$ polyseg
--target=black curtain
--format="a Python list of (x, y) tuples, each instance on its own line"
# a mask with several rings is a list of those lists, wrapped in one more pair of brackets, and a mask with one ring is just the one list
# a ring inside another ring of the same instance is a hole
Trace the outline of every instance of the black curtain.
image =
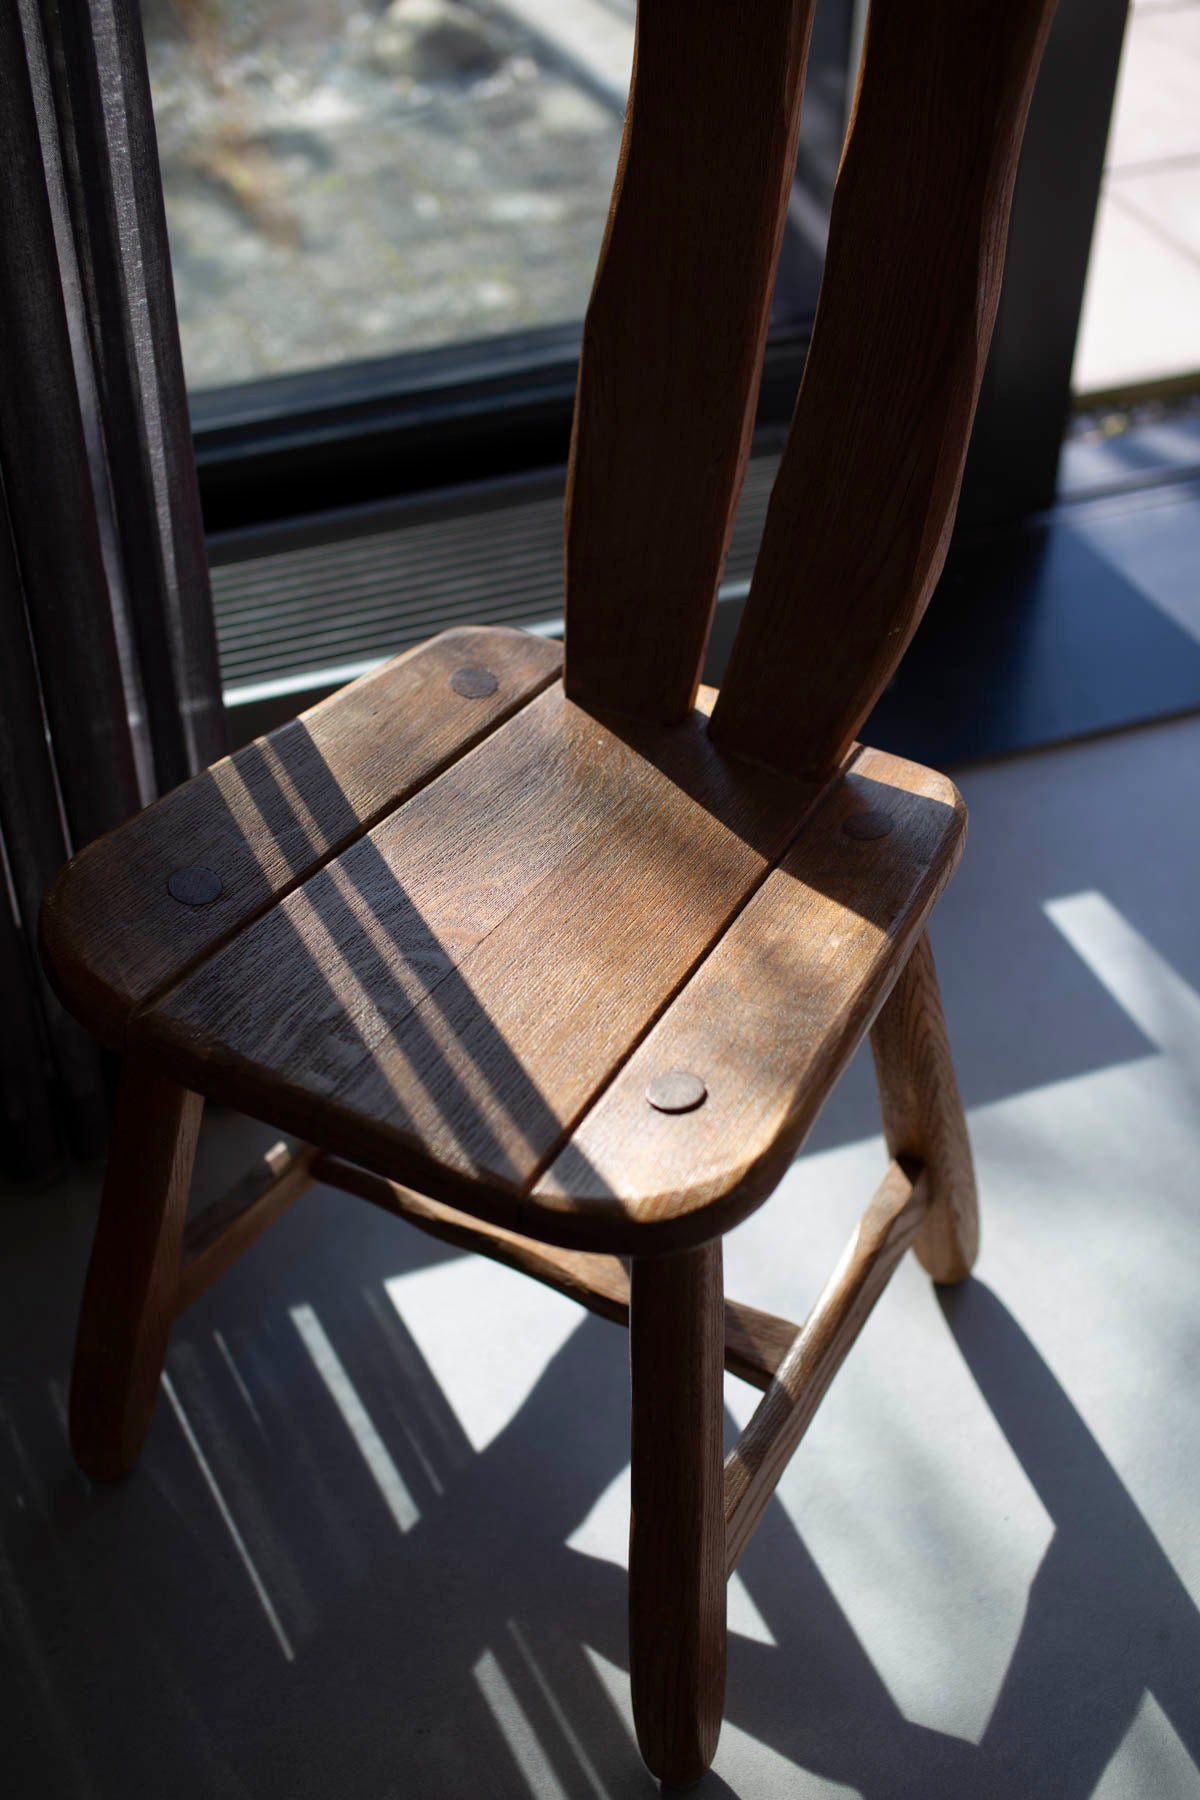
[(66, 857), (223, 752), (225, 735), (216, 646), (141, 24), (136, 0), (4, 0), (0, 7), (0, 847), (0, 985), (7, 1015), (0, 1036), (0, 1165), (25, 1178), (52, 1174), (66, 1148), (89, 1157), (100, 1150), (107, 1130), (109, 1074), (103, 1059), (50, 993), (36, 954), (37, 911), (46, 885)]

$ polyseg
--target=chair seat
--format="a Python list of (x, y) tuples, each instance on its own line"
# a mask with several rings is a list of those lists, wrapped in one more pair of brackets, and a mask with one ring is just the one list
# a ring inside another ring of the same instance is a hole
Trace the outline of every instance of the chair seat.
[(882, 752), (856, 748), (829, 783), (805, 783), (721, 754), (706, 731), (710, 693), (684, 723), (665, 729), (592, 716), (563, 697), (557, 644), (512, 631), (446, 632), (202, 774), (75, 858), (53, 886), (43, 916), (43, 946), (59, 992), (101, 1036), (185, 1084), (479, 1217), (552, 1243), (633, 1253), (700, 1242), (728, 1228), (769, 1194), (885, 997), (958, 858), (966, 815), (949, 780)]

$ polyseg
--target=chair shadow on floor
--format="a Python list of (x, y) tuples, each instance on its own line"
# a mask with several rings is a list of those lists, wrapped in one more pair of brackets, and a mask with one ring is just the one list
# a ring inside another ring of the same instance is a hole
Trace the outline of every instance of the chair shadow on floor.
[[(1030, 1591), (1024, 1622), (982, 1739), (977, 1745), (905, 1719), (781, 1503), (774, 1501), (739, 1571), (776, 1644), (732, 1637), (726, 1721), (801, 1768), (877, 1800), (909, 1796), (1089, 1796), (1150, 1689), (1200, 1765), (1200, 1704), (1192, 1677), (1200, 1665), (1200, 1616), (1114, 1469), (1029, 1339), (986, 1285), (974, 1280), (941, 1294), (943, 1312), (979, 1390), (1054, 1524), (1054, 1535)], [(400, 1697), (417, 1660), (438, 1670), (438, 1712), (447, 1720), (473, 1707), (479, 1728), (494, 1736), (492, 1768), (512, 1763), (524, 1716), (533, 1733), (533, 1765), (517, 1760), (503, 1793), (621, 1794), (655, 1794), (585, 1645), (618, 1669), (627, 1668), (625, 1575), (617, 1565), (567, 1548), (567, 1541), (628, 1460), (624, 1365), (609, 1325), (586, 1318), (549, 1362), (527, 1401), (482, 1454), (475, 1454), (400, 1319), (385, 1322), (447, 1457), (443, 1491), (415, 1531), (391, 1545), (379, 1572), (409, 1620), (426, 1615), (415, 1648), (407, 1631), (384, 1632), (372, 1651), (387, 1672), (383, 1691)], [(454, 1792), (455, 1771), (428, 1765), (419, 1744), (406, 1776), (430, 1791)], [(361, 1689), (348, 1681), (343, 1724), (352, 1744), (373, 1728), (356, 1710)], [(320, 1666), (350, 1669), (364, 1648), (325, 1642)], [(695, 1792), (715, 1797), (739, 1792), (713, 1771)], [(491, 1667), (493, 1718), (480, 1718)], [(554, 1782), (534, 1775), (539, 1753)]]
[[(1146, 1691), (1153, 1692), (1195, 1762), (1200, 1766), (1200, 1614), (1107, 1458), (1036, 1349), (989, 1287), (976, 1280), (941, 1294), (943, 1312), (982, 1396), (1051, 1519), (1054, 1535), (1030, 1590), (1024, 1621), (982, 1739), (976, 1744), (905, 1720), (781, 1504), (774, 1503), (740, 1572), (776, 1644), (733, 1638), (726, 1720), (800, 1767), (875, 1800), (960, 1795), (1005, 1797), (1051, 1794), (1072, 1800), (1090, 1795), (1125, 1737)], [(612, 1565), (579, 1557), (544, 1587), (552, 1610), (525, 1630), (533, 1641), (560, 1623), (617, 1666), (625, 1667), (623, 1574)], [(572, 1339), (512, 1427), (503, 1456), (525, 1459), (575, 1387), (569, 1366), (584, 1347)], [(612, 1767), (613, 1720), (605, 1733), (586, 1662), (579, 1661), (559, 1697), (560, 1716), (582, 1713), (588, 1760), (604, 1776)], [(568, 1475), (553, 1497), (564, 1531), (581, 1494)], [(714, 1771), (694, 1791), (714, 1797), (738, 1792)], [(630, 1770), (619, 1793), (657, 1792), (641, 1770)], [(556, 1771), (566, 1793), (592, 1794), (591, 1782), (571, 1783), (566, 1764)], [(543, 1511), (538, 1534), (553, 1524)]]
[(1117, 1474), (1033, 1344), (988, 1286), (976, 1279), (939, 1294), (946, 1320), (982, 1396), (1053, 1523), (1053, 1537), (1030, 1589), (1022, 1627), (981, 1741), (975, 1745), (907, 1722), (896, 1707), (787, 1516), (777, 1503), (760, 1529), (762, 1562), (748, 1554), (741, 1572), (780, 1648), (737, 1642), (732, 1651), (728, 1719), (807, 1769), (874, 1799), (965, 1794), (1007, 1800), (1035, 1794), (1082, 1800), (1093, 1793), (1148, 1690), (1154, 1694), (1195, 1763), (1200, 1767), (1200, 1614)]
[[(196, 1310), (168, 1360), (173, 1383), (295, 1650), (278, 1655), (169, 1407), (163, 1407), (138, 1474), (114, 1489), (86, 1491), (45, 1425), (16, 1419), (43, 1470), (44, 1510), (6, 1533), (11, 1568), (20, 1572), (29, 1649), (54, 1641), (51, 1706), (32, 1691), (11, 1745), (15, 1772), (38, 1770), (42, 1794), (138, 1792), (137, 1767), (176, 1770), (178, 1796), (361, 1796), (630, 1797), (657, 1793), (631, 1742), (618, 1672), (627, 1668), (625, 1569), (567, 1544), (628, 1463), (628, 1380), (620, 1332), (585, 1316), (556, 1351), (505, 1426), (477, 1453), (414, 1338), (379, 1286), (379, 1269), (410, 1276), (456, 1261), (453, 1252), (380, 1216), (343, 1236), (340, 1197), (324, 1191), (295, 1211), (268, 1255), (268, 1286), (249, 1258)], [(803, 1770), (877, 1800), (1091, 1795), (1149, 1689), (1200, 1765), (1200, 1618), (1143, 1517), (1039, 1353), (987, 1286), (975, 1280), (941, 1296), (946, 1319), (982, 1396), (1053, 1522), (1054, 1536), (1030, 1590), (1024, 1623), (979, 1744), (906, 1720), (781, 1503), (772, 1502), (739, 1572), (775, 1643), (732, 1635), (726, 1723)], [(311, 1303), (420, 1515), (400, 1532), (286, 1313)], [(729, 1785), (721, 1759), (695, 1793), (754, 1800), (757, 1784)], [(72, 1739), (89, 1783), (44, 1781)], [(240, 1400), (213, 1342), (219, 1331), (247, 1386)], [(107, 1662), (96, 1666), (97, 1619), (110, 1620)]]
[(996, 1296), (982, 1283), (974, 1281), (940, 1296), (950, 1328), (985, 1401), (1052, 1520), (1055, 1533), (1031, 1589), (1023, 1627), (980, 1749), (1000, 1759), (1017, 1752), (1034, 1775), (1046, 1771), (1045, 1791), (1082, 1796), (1092, 1792), (1147, 1690), (1155, 1696), (1196, 1766), (1200, 1770), (1200, 1614), (1144, 1517), (1059, 1383)]

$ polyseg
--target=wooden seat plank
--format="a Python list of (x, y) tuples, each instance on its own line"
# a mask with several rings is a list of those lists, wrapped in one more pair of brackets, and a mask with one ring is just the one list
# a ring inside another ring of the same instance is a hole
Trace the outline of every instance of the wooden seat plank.
[[(65, 1004), (106, 1042), (120, 1044), (130, 1011), (168, 985), (438, 773), (553, 680), (562, 662), (560, 645), (521, 632), (494, 628), (452, 630), (395, 659), (266, 737), (222, 760), (80, 853), (62, 871), (45, 899), (41, 930), (44, 959)], [(173, 871), (196, 866), (214, 871), (221, 883), (220, 895), (207, 904), (182, 904), (166, 888)], [(457, 669), (481, 667), (495, 676), (495, 691), (464, 696), (450, 682)]]
[[(773, 1191), (831, 1087), (878, 1012), (958, 859), (965, 835), (965, 810), (950, 780), (879, 751), (864, 750), (828, 791), (797, 840), (590, 1111), (525, 1202), (520, 1230), (584, 1246), (595, 1241), (632, 1254), (684, 1247), (728, 1229)], [(648, 1083), (672, 1068), (694, 1073), (706, 1084), (707, 1098), (694, 1110), (674, 1115), (657, 1111), (645, 1100)]]
[(680, 726), (611, 729), (565, 699), (556, 684), (135, 1018), (133, 1040), (162, 1056), (178, 1078), (446, 1199), (460, 1182), (497, 1195), (496, 1219), (510, 1218), (518, 1194), (793, 836), (820, 789), (726, 757), (712, 744), (702, 711)]

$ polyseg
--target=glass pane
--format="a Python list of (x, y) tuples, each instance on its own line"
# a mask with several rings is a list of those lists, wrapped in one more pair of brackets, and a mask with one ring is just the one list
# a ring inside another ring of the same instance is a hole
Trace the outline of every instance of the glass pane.
[(187, 376), (193, 390), (578, 319), (586, 306), (614, 174), (632, 47), (634, 0), (249, 0), (142, 0)]

